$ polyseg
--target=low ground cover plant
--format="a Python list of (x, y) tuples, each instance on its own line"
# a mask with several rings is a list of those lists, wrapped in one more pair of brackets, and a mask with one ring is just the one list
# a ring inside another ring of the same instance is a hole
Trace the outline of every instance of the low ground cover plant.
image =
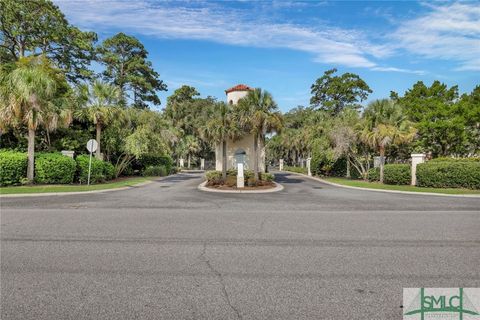
[(287, 166), (284, 166), (284, 170), (287, 171), (289, 171), (297, 173), (307, 174), (307, 168), (305, 167), (288, 166)]

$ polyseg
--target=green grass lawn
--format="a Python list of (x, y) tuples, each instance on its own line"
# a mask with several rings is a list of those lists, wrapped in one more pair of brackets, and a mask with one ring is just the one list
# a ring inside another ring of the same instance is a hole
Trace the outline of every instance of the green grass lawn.
[(476, 190), (456, 188), (435, 188), (419, 187), (403, 185), (388, 185), (382, 184), (375, 182), (367, 182), (360, 180), (353, 180), (344, 178), (332, 177), (327, 177), (325, 178), (321, 178), (327, 181), (347, 186), (359, 187), (375, 189), (392, 190), (404, 191), (419, 192), (426, 192), (448, 194), (476, 194), (480, 195), (480, 190)]
[(133, 177), (127, 178), (120, 179), (110, 182), (99, 184), (94, 184), (89, 186), (85, 185), (36, 185), (22, 186), (0, 187), (0, 194), (19, 194), (38, 193), (61, 192), (69, 192), (88, 191), (99, 190), (112, 189), (135, 185), (144, 182), (151, 180), (151, 178), (147, 177)]

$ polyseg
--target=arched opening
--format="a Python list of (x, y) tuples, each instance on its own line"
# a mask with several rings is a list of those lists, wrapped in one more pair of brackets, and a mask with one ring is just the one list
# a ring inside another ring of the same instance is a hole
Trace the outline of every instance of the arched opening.
[(242, 163), (245, 167), (245, 162), (246, 154), (245, 150), (241, 148), (240, 148), (236, 150), (234, 155), (235, 163), (235, 168), (236, 168), (238, 163)]
[(229, 103), (231, 105), (233, 105), (233, 100), (230, 100)]

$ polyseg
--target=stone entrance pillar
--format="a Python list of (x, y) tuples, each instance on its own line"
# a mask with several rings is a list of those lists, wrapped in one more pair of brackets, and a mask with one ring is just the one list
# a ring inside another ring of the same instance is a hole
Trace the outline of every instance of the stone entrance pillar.
[(379, 168), (381, 163), (385, 164), (385, 157), (379, 156), (375, 156), (374, 159), (374, 168)]
[(417, 154), (411, 154), (411, 185), (414, 186), (416, 185), (416, 169), (417, 165), (425, 162), (425, 157), (427, 156), (423, 153), (419, 153)]
[(203, 158), (201, 158), (200, 163), (200, 169), (203, 170), (205, 169), (205, 159)]
[(307, 168), (308, 176), (312, 176), (311, 169), (311, 158), (309, 158), (311, 157), (307, 158), (306, 163)]
[(283, 159), (279, 159), (279, 170), (282, 171), (283, 171), (284, 160)]
[(183, 168), (184, 166), (184, 159), (182, 158), (180, 158), (180, 167)]

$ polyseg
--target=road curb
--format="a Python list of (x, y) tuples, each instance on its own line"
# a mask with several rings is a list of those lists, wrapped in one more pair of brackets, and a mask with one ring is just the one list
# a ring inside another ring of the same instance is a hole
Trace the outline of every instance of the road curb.
[(273, 183), (277, 186), (271, 189), (255, 190), (224, 190), (214, 189), (206, 187), (206, 185), (207, 181), (203, 181), (197, 188), (202, 191), (208, 192), (219, 193), (241, 194), (248, 194), (246, 193), (253, 194), (268, 193), (272, 193), (280, 191), (284, 189), (283, 185), (280, 184), (276, 182)]
[(114, 188), (97, 190), (85, 191), (60, 192), (38, 193), (27, 193), (21, 194), (23, 193), (13, 194), (0, 194), (0, 198), (9, 198), (32, 197), (55, 196), (72, 195), (91, 194), (108, 192), (119, 191), (125, 190), (142, 186), (147, 185), (156, 181), (161, 180), (159, 179), (152, 180), (143, 182), (129, 186)]
[(309, 176), (305, 174), (295, 172), (287, 171), (278, 171), (282, 172), (294, 174), (306, 177), (328, 185), (350, 189), (361, 190), (375, 192), (392, 193), (403, 194), (420, 195), (441, 196), (446, 197), (469, 198), (480, 198), (480, 195), (468, 194), (446, 194), (427, 192), (420, 192), (422, 191), (416, 192), (409, 191), (393, 190), (387, 190), (368, 188), (349, 186), (344, 185), (331, 182), (325, 180), (317, 177)]

